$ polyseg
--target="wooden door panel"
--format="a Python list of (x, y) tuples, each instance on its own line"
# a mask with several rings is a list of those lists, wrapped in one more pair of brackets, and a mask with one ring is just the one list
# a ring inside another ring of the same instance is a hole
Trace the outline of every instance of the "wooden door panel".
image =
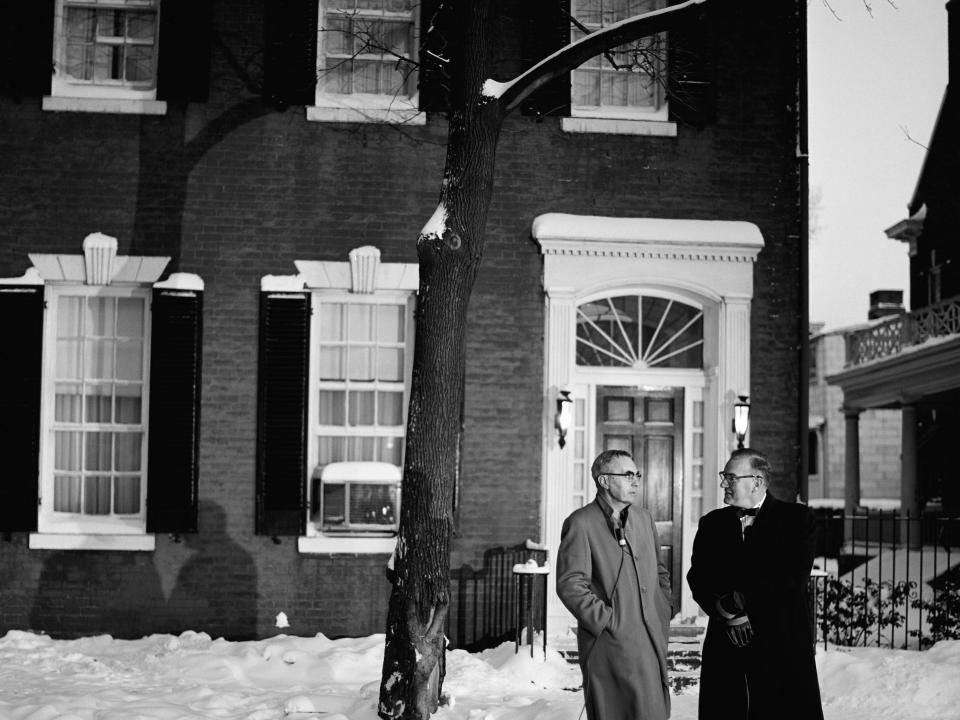
[(596, 447), (603, 449), (620, 449), (630, 452), (643, 475), (641, 501), (648, 509), (656, 522), (660, 543), (660, 557), (671, 571), (674, 607), (679, 608), (682, 581), (680, 561), (682, 530), (681, 526), (683, 447), (683, 388), (650, 391), (629, 387), (597, 386)]

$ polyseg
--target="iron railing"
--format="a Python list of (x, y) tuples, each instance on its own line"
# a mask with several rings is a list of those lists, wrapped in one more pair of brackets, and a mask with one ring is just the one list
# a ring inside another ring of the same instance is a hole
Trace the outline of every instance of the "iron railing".
[(901, 313), (879, 323), (846, 334), (846, 367), (852, 367), (879, 358), (897, 354), (905, 348), (923, 343), (931, 338), (960, 334), (960, 296), (956, 296), (909, 313)]
[(960, 638), (960, 518), (927, 513), (920, 516), (895, 511), (865, 510), (849, 516), (840, 510), (817, 509), (817, 555), (811, 580), (811, 618), (818, 643), (839, 645), (923, 649), (940, 640)]
[(482, 568), (475, 570), (469, 563), (451, 570), (451, 605), (447, 622), (447, 635), (451, 647), (476, 652), (496, 646), (503, 642), (517, 640), (522, 623), (530, 623), (532, 632), (543, 632), (545, 625), (545, 583), (525, 583), (523, 600), (524, 606), (523, 620), (518, 618), (521, 598), (519, 580), (513, 573), (513, 567), (532, 559), (542, 566), (547, 558), (546, 549), (530, 548), (526, 543), (513, 546), (490, 548), (484, 552)]

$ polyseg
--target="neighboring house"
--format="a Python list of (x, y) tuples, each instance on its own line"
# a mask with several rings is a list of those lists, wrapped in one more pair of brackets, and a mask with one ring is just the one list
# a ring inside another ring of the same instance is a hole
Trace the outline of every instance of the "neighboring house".
[[(839, 387), (827, 383), (826, 378), (843, 369), (846, 361), (846, 335), (868, 324), (822, 331), (823, 325), (811, 323), (810, 347), (808, 467), (810, 504), (842, 507), (844, 501), (845, 473), (845, 447), (846, 429), (843, 404), (843, 394)], [(859, 457), (861, 477), (861, 503), (868, 504), (872, 501), (900, 501), (900, 413), (895, 410), (864, 410), (860, 415)], [(871, 293), (870, 323), (878, 317), (878, 293)], [(902, 296), (901, 291), (878, 291), (883, 294), (893, 292)], [(888, 316), (896, 308), (884, 308)], [(895, 307), (902, 311), (902, 305), (897, 303)]]
[(952, 515), (960, 514), (960, 488), (955, 471), (956, 439), (960, 430), (960, 249), (956, 243), (960, 230), (960, 30), (957, 0), (946, 3), (948, 18), (948, 84), (917, 184), (908, 206), (908, 217), (887, 230), (887, 236), (909, 243), (910, 267), (910, 311), (848, 334), (846, 367), (826, 379), (843, 390), (843, 402), (847, 410), (847, 455), (846, 496), (848, 509), (859, 501), (863, 472), (858, 467), (850, 435), (865, 436), (857, 421), (864, 411), (881, 408), (898, 409), (902, 416), (900, 501), (902, 510), (915, 516), (929, 506)]
[[(270, 635), (281, 611), (295, 634), (359, 635), (383, 631), (389, 586), (384, 574), (397, 521), (418, 282), (415, 241), (438, 201), (447, 132), (441, 76), (397, 73), (396, 55), (416, 57), (437, 2), (308, 0), (42, 0), (4, 4), (0, 14), (5, 62), (0, 69), (0, 323), (6, 348), (0, 363), (8, 384), (0, 435), (6, 493), (0, 508), (0, 630), (30, 628), (64, 636), (105, 632), (125, 636), (189, 628), (234, 638)], [(707, 22), (653, 41), (667, 52), (644, 72), (615, 73), (599, 60), (542, 89), (503, 129), (482, 268), (470, 304), (462, 467), (453, 514), (452, 563), (478, 565), (486, 549), (532, 540), (556, 551), (562, 518), (593, 496), (589, 462), (604, 447), (628, 447), (637, 455), (684, 617), (697, 612), (683, 582), (697, 520), (719, 503), (717, 473), (736, 442), (729, 428), (738, 394), (752, 398), (750, 443), (771, 454), (777, 494), (795, 497), (805, 429), (799, 419), (800, 353), (808, 335), (803, 297), (805, 178), (797, 147), (802, 122), (804, 1), (785, 2), (710, 3)], [(620, 19), (596, 3), (546, 1), (500, 4), (508, 16), (498, 25), (496, 78), (505, 80), (574, 37), (567, 10), (589, 29)], [(367, 28), (390, 37), (391, 53), (357, 53), (352, 41)], [(553, 425), (561, 390), (570, 392), (572, 426), (562, 448)]]

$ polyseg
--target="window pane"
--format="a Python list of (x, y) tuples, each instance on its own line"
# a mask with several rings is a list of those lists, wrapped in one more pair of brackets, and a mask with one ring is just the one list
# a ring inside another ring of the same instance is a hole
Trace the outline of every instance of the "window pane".
[(143, 369), (143, 345), (142, 341), (129, 340), (131, 341), (119, 341), (117, 344), (117, 357), (116, 378), (127, 380), (138, 380), (142, 379)]
[(135, 514), (140, 512), (140, 489), (141, 483), (139, 475), (130, 477), (118, 477), (114, 479), (115, 484), (114, 511), (117, 514)]
[(89, 476), (85, 478), (84, 489), (84, 513), (90, 515), (106, 515), (110, 514), (110, 491), (111, 485), (110, 478), (105, 476)]
[(339, 390), (320, 390), (319, 395), (318, 418), (318, 424), (323, 425), (334, 425), (341, 426), (345, 424), (346, 411), (345, 408), (346, 392)]
[(142, 437), (140, 433), (126, 432), (114, 434), (114, 440), (115, 454), (114, 469), (118, 471), (139, 471), (141, 468), (141, 457)]
[(57, 338), (77, 338), (82, 336), (82, 298), (76, 297), (61, 297), (58, 301), (57, 332)]
[(90, 340), (85, 343), (85, 377), (92, 379), (112, 379), (114, 372), (114, 352), (115, 340)]
[(371, 391), (352, 391), (349, 395), (349, 425), (354, 426), (371, 426), (375, 424), (375, 393)]
[(148, 82), (152, 80), (153, 56), (153, 51), (152, 47), (128, 46), (126, 49), (124, 75), (125, 79), (129, 82)]
[(320, 437), (318, 441), (318, 465), (322, 466), (330, 463), (343, 461), (348, 459), (346, 455), (346, 437)]
[(382, 305), (378, 307), (378, 315), (377, 338), (380, 343), (404, 342), (404, 321), (405, 307), (397, 305)]
[(86, 331), (87, 336), (113, 337), (115, 333), (114, 315), (115, 305), (114, 298), (89, 297), (87, 302)]
[(351, 347), (349, 359), (350, 364), (349, 373), (349, 379), (354, 380), (373, 380), (374, 376), (372, 371), (371, 364), (373, 356), (373, 352), (372, 348), (366, 347)]
[(55, 416), (54, 418), (56, 422), (69, 422), (73, 423), (82, 422), (81, 385), (70, 383), (57, 383), (55, 394)]
[[(349, 21), (345, 18), (336, 14), (327, 14), (324, 21), (322, 40), (327, 53), (334, 55), (352, 55), (352, 39), (349, 34)], [(339, 59), (328, 61), (327, 68), (331, 68)]]
[(55, 439), (54, 466), (54, 470), (81, 470), (81, 432), (74, 432), (58, 431), (54, 433)]
[(370, 61), (355, 59), (353, 62), (353, 91), (356, 93), (380, 93), (380, 88), (379, 84), (381, 63), (378, 61)]
[(141, 339), (144, 334), (144, 300), (137, 298), (117, 298), (117, 329), (116, 334), (121, 337)]
[(384, 45), (394, 54), (406, 57), (411, 56), (410, 47), (410, 33), (411, 27), (410, 23), (402, 20), (398, 22), (384, 21), (381, 25), (381, 32), (380, 37), (382, 37)]
[(321, 303), (320, 308), (320, 340), (344, 340), (343, 323), (343, 318), (344, 306), (340, 303)]
[(122, 10), (100, 10), (97, 14), (97, 34), (98, 38), (123, 38), (125, 34), (124, 22), (125, 14)]
[(376, 446), (376, 438), (368, 437), (351, 437), (347, 439), (348, 441), (347, 460), (354, 461), (369, 461), (380, 460), (375, 454)]
[(64, 379), (78, 379), (82, 378), (82, 351), (83, 345), (81, 341), (75, 340), (67, 340), (57, 339), (56, 372), (56, 377)]
[(399, 348), (386, 348), (380, 347), (377, 352), (378, 360), (377, 378), (381, 380), (390, 381), (399, 381), (403, 379), (403, 350)]
[(369, 305), (364, 305), (354, 304), (349, 306), (349, 341), (369, 341), (373, 340), (373, 306)]
[(85, 470), (110, 470), (111, 460), (112, 433), (88, 432), (85, 439)]
[(95, 10), (91, 9), (83, 8), (68, 7), (66, 10), (65, 23), (66, 36), (68, 40), (92, 42), (94, 40), (95, 18)]
[(142, 41), (153, 41), (155, 29), (155, 14), (150, 12), (127, 12), (127, 36), (131, 39)]
[(112, 423), (112, 388), (108, 385), (94, 385), (87, 386), (85, 398), (86, 413), (85, 421), (89, 423)]
[(101, 45), (96, 45), (94, 53), (94, 81), (114, 80), (118, 80), (122, 79), (121, 73), (123, 46)]
[(54, 511), (59, 512), (68, 512), (79, 513), (81, 510), (81, 490), (82, 484), (80, 476), (70, 475), (54, 475)]
[(403, 412), (403, 392), (378, 392), (377, 396), (378, 402), (378, 411), (377, 424), (383, 426), (398, 426), (402, 424)]
[(326, 380), (337, 380), (344, 379), (344, 359), (345, 349), (338, 347), (321, 347), (319, 354), (319, 366), (320, 378)]
[(401, 466), (403, 439), (402, 437), (384, 437), (379, 439), (379, 443), (377, 460), (391, 463), (399, 467)]
[(142, 399), (141, 397), (142, 387), (138, 385), (116, 385), (115, 390), (116, 412), (115, 422), (121, 424), (140, 424), (142, 421)]

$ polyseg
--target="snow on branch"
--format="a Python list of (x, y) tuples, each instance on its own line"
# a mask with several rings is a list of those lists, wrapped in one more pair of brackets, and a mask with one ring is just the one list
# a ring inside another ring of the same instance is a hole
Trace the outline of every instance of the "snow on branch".
[[(666, 31), (691, 20), (708, 0), (688, 0), (680, 4), (629, 18), (599, 30), (563, 47), (539, 62), (517, 77), (497, 88), (504, 112), (509, 113), (534, 91), (546, 83), (575, 68), (604, 51), (644, 37)], [(485, 94), (491, 94), (492, 88), (485, 88)]]

